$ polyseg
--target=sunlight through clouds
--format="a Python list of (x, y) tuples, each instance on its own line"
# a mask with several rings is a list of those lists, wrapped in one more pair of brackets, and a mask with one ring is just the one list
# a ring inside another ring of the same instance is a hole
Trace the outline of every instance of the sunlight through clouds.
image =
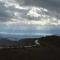
[[(40, 33), (44, 34), (42, 33), (46, 34), (44, 33), (48, 34), (49, 33), (50, 34), (53, 29), (55, 31), (56, 30), (56, 31), (60, 30), (60, 7), (58, 5), (59, 3), (57, 3), (57, 2), (59, 2), (60, 2), (59, 0), (56, 2), (56, 3), (58, 4), (55, 5), (55, 4), (54, 0), (53, 1), (52, 3), (52, 0), (50, 1), (41, 0), (43, 1), (37, 0), (36, 2), (33, 0), (32, 1), (32, 3), (30, 0), (26, 1), (28, 0), (0, 0), (0, 30), (4, 28), (5, 29), (7, 29), (2, 31), (4, 32), (9, 31), (7, 32), (12, 31), (10, 32), (15, 31), (17, 34), (17, 30), (20, 34), (22, 30), (24, 34), (26, 32), (27, 33), (31, 33), (31, 35), (33, 31), (33, 35), (35, 33), (39, 35)], [(47, 2), (49, 3), (46, 3)], [(53, 3), (54, 2), (54, 5)], [(56, 29), (57, 28), (57, 30)]]

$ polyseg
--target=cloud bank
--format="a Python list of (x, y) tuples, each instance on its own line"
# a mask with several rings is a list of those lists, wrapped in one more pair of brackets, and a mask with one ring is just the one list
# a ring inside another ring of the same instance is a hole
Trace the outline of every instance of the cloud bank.
[(25, 33), (26, 32), (27, 33), (31, 33), (32, 34), (36, 33), (41, 34), (39, 33), (53, 34), (60, 34), (58, 33), (60, 29), (60, 6), (59, 8), (60, 4), (60, 0), (12, 0), (14, 1), (10, 0), (0, 0), (0, 32), (4, 32), (2, 31), (7, 32), (8, 30), (8, 33), (16, 33), (14, 32), (18, 33), (22, 33), (20, 32)]

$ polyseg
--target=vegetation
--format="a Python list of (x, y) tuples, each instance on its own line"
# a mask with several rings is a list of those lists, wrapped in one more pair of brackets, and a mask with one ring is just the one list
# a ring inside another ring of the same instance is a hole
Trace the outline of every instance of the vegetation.
[(17, 47), (28, 46), (35, 45), (35, 42), (33, 42), (37, 39), (38, 39), (42, 47), (43, 46), (47, 46), (45, 47), (50, 46), (60, 47), (60, 36), (51, 35), (53, 36), (49, 36), (38, 38), (28, 38), (22, 39), (18, 41), (12, 41), (6, 38), (4, 38), (0, 39), (0, 47)]
[(45, 47), (42, 47), (38, 48), (8, 48), (0, 50), (0, 60), (6, 60), (4, 59), (9, 60), (60, 60), (60, 49), (59, 48), (57, 49), (53, 48), (53, 49)]
[[(4, 59), (9, 60), (60, 60), (60, 36), (45, 36), (47, 37), (35, 38), (31, 38), (19, 40), (17, 43), (10, 46), (8, 46), (11, 48), (7, 48), (0, 49), (0, 60), (6, 60)], [(41, 45), (40, 47), (32, 48), (24, 48), (25, 45), (30, 46), (30, 45), (34, 45), (34, 41), (37, 39), (38, 39)], [(10, 47), (15, 47), (13, 48)], [(17, 47), (18, 47), (18, 48), (17, 49)]]

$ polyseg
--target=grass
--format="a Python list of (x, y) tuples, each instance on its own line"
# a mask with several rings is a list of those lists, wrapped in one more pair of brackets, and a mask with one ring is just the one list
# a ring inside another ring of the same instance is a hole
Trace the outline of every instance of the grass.
[(60, 48), (56, 48), (58, 49), (54, 48), (42, 47), (38, 48), (8, 48), (0, 50), (0, 60), (6, 60), (4, 59), (9, 60), (60, 60)]

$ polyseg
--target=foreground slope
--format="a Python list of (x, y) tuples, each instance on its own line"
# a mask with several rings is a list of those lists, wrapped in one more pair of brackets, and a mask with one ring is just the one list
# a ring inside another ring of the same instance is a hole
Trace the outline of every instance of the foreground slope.
[(42, 48), (25, 48), (27, 49), (20, 48), (16, 49), (15, 47), (15, 49), (9, 48), (11, 49), (6, 49), (0, 50), (0, 60), (6, 60), (4, 59), (9, 60), (60, 60), (60, 48), (56, 49), (49, 48), (45, 47), (40, 47)]

